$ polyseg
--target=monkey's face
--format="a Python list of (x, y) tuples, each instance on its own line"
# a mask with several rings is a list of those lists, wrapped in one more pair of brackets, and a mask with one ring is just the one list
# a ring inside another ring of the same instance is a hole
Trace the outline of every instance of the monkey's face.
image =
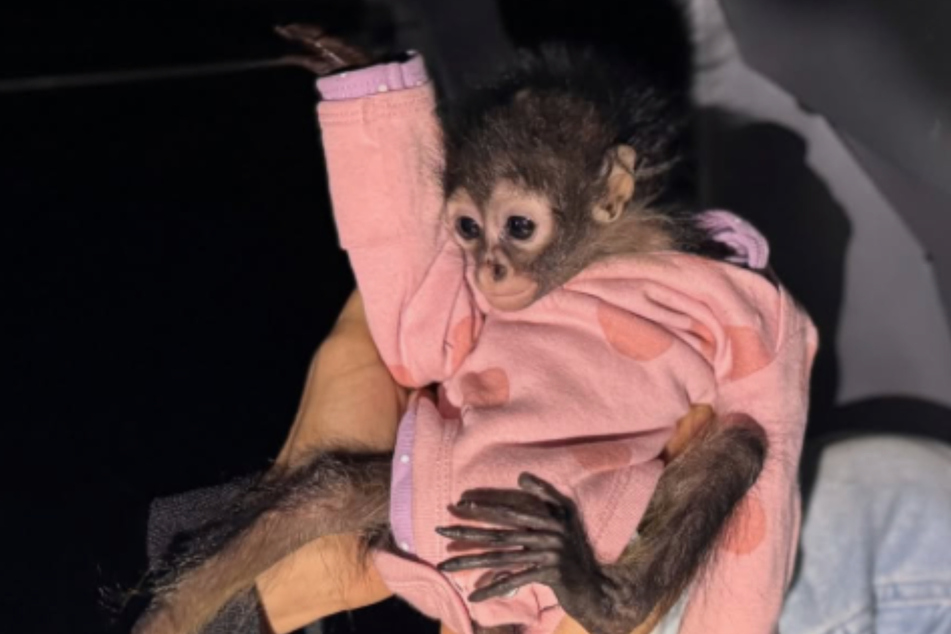
[(447, 201), (447, 221), (455, 238), (463, 248), (470, 263), (474, 268), (474, 279), (479, 289), (489, 303), (498, 310), (513, 311), (527, 307), (539, 297), (543, 287), (530, 271), (530, 265), (550, 244), (556, 232), (555, 220), (549, 204), (543, 197), (526, 192), (506, 181), (496, 187), (489, 198), (481, 205), (477, 205), (465, 189), (459, 189)]
[(446, 220), (455, 238), (465, 251), (478, 288), (490, 305), (501, 312), (524, 309), (553, 288), (565, 282), (598, 257), (605, 230), (622, 216), (623, 210), (633, 195), (634, 181), (632, 171), (635, 155), (629, 146), (617, 146), (608, 151), (600, 174), (590, 179), (599, 182), (597, 187), (575, 188), (596, 192), (563, 209), (556, 209), (548, 197), (519, 186), (508, 180), (500, 180), (489, 191), (488, 195), (475, 198), (465, 188), (459, 187), (447, 199)]

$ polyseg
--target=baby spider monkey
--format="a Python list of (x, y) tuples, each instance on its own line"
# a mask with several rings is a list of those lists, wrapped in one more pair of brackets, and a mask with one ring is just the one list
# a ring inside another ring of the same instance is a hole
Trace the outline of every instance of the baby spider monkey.
[[(524, 56), (494, 82), (442, 110), (441, 126), (435, 123), (431, 91), (424, 85), (320, 106), (338, 228), (367, 302), (367, 315), (382, 356), (400, 382), (412, 387), (442, 384), (436, 400), (420, 391), (400, 429), (400, 456), (326, 451), (287, 473), (271, 473), (220, 519), (196, 533), (186, 554), (171, 561), (156, 585), (155, 599), (135, 628), (137, 634), (192, 634), (269, 566), (311, 540), (334, 533), (363, 531), (389, 586), (427, 613), (464, 632), (552, 632), (565, 613), (591, 634), (626, 634), (663, 616), (705, 568), (735, 509), (764, 470), (768, 441), (764, 421), (791, 431), (784, 454), (796, 456), (805, 414), (805, 383), (810, 361), (811, 324), (786, 295), (756, 272), (721, 262), (739, 256), (696, 214), (689, 179), (690, 69), (647, 56), (618, 64), (589, 52), (554, 49)], [(308, 53), (291, 61), (323, 75), (367, 64), (366, 56), (313, 27), (292, 26), (279, 32), (303, 44)], [(779, 548), (758, 556), (774, 561), (790, 552), (795, 512), (783, 510), (785, 522), (770, 527)], [(795, 472), (779, 469), (765, 491), (794, 506)], [(662, 454), (677, 425), (693, 430), (679, 446), (661, 471)], [(440, 192), (425, 164), (435, 143), (442, 157)], [(773, 579), (759, 590), (781, 595), (782, 579)], [(779, 612), (771, 602), (761, 619), (768, 624)], [(730, 385), (749, 385), (729, 399)]]

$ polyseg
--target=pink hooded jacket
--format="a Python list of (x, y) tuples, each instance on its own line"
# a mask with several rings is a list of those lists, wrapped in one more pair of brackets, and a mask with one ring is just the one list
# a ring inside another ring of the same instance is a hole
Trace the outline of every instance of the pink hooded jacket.
[(637, 255), (595, 265), (529, 307), (515, 313), (493, 312), (470, 285), (463, 256), (441, 219), (443, 200), (436, 174), (440, 163), (440, 135), (431, 87), (423, 85), (354, 99), (322, 102), (318, 109), (339, 237), (349, 256), (364, 298), (369, 324), (382, 358), (400, 383), (412, 387), (440, 384), (438, 399), (418, 392), (401, 427), (394, 464), (393, 525), (404, 554), (379, 553), (375, 563), (390, 588), (426, 614), (439, 619), (460, 634), (472, 633), (471, 619), (485, 626), (522, 622), (529, 634), (551, 633), (564, 616), (551, 590), (541, 585), (524, 586), (513, 596), (471, 605), (465, 600), (482, 571), (442, 574), (433, 566), (452, 555), (434, 527), (457, 523), (446, 508), (472, 487), (515, 488), (518, 474), (527, 470), (553, 483), (578, 503), (592, 547), (604, 563), (616, 559), (631, 539), (663, 468), (659, 457), (677, 422), (695, 404), (709, 404), (719, 413), (744, 412), (762, 423), (770, 439), (770, 454), (761, 477), (741, 507), (711, 570), (693, 586), (681, 628), (686, 633), (765, 634), (774, 630), (793, 565), (800, 515), (797, 469), (806, 418), (809, 376), (817, 335), (808, 317), (782, 288), (741, 267), (674, 252)]

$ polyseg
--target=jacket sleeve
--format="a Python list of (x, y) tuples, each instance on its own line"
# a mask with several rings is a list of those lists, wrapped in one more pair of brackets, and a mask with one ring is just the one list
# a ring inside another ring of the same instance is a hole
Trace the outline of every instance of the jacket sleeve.
[(801, 518), (798, 470), (807, 413), (809, 375), (817, 344), (816, 330), (806, 314), (783, 292), (778, 303), (778, 337), (753, 337), (754, 329), (734, 331), (728, 344), (731, 349), (719, 358), (727, 359), (727, 367), (716, 368), (722, 382), (715, 408), (718, 414), (743, 413), (755, 418), (765, 429), (769, 444), (766, 462), (757, 482), (737, 508), (711, 561), (711, 568), (694, 583), (681, 626), (681, 634), (717, 633), (746, 634), (769, 634), (776, 631), (785, 595), (793, 573)]
[(440, 130), (434, 113), (435, 99), (429, 84), (405, 90), (386, 92), (353, 100), (321, 102), (318, 109), (335, 218), (341, 245), (348, 253), (366, 308), (368, 323), (383, 360), (399, 382), (412, 388), (447, 379), (471, 348), (483, 320), (466, 281), (464, 257), (442, 222), (443, 199), (438, 174), (442, 162)]

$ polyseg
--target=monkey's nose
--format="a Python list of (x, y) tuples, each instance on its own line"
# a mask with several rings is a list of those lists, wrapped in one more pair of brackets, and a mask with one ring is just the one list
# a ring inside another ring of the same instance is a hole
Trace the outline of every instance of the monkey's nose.
[(489, 265), (491, 269), (493, 280), (497, 282), (503, 281), (507, 275), (508, 271), (507, 267), (505, 265), (498, 262), (490, 262)]

